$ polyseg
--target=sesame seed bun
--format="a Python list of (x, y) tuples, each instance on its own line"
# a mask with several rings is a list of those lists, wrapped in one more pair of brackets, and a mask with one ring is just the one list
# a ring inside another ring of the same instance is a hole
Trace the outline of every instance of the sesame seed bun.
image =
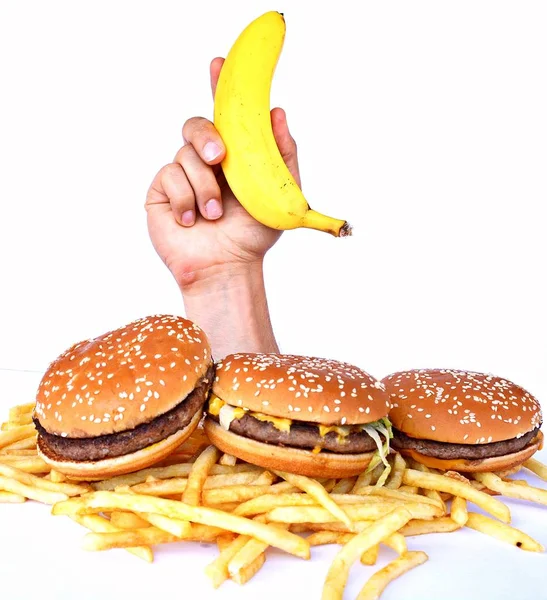
[(403, 454), (429, 467), (464, 472), (483, 472), (504, 471), (523, 463), (542, 447), (543, 436), (539, 429), (542, 423), (542, 414), (540, 404), (528, 391), (508, 380), (494, 375), (470, 371), (443, 369), (416, 369), (391, 374), (382, 380), (391, 399), (392, 406), (389, 416), (394, 429), (393, 447)]
[(38, 388), (35, 414), (41, 426), (49, 433), (70, 438), (91, 437), (119, 432), (134, 428), (173, 408), (193, 390), (199, 380), (204, 377), (212, 362), (210, 346), (205, 334), (197, 325), (182, 317), (169, 315), (158, 315), (140, 319), (101, 336), (74, 344), (51, 363)]
[(74, 480), (87, 481), (95, 481), (136, 471), (155, 464), (168, 456), (181, 444), (187, 439), (198, 426), (202, 416), (200, 411), (192, 419), (189, 425), (157, 443), (132, 453), (108, 459), (93, 461), (76, 461), (66, 460), (59, 456), (54, 454), (44, 445), (42, 440), (38, 437), (38, 455), (54, 469)]
[(199, 422), (212, 382), (213, 364), (209, 343), (203, 331), (189, 320), (174, 315), (155, 315), (141, 319), (97, 337), (74, 344), (51, 363), (39, 385), (33, 418), (38, 432), (39, 446), (43, 459), (61, 472), (73, 476), (122, 474), (161, 459), (190, 435)]
[(216, 375), (213, 385), (213, 392), (227, 404), (272, 416), (326, 425), (345, 425), (369, 423), (386, 416), (390, 406), (389, 399), (383, 384), (364, 371), (352, 365), (332, 360), (292, 355), (247, 353), (229, 355), (216, 364)]
[(235, 434), (224, 429), (210, 418), (204, 420), (204, 429), (210, 441), (223, 452), (230, 454), (248, 462), (268, 469), (281, 470), (311, 477), (343, 478), (357, 475), (365, 471), (373, 457), (375, 453), (349, 454), (339, 454), (331, 452), (323, 452), (317, 453), (297, 448), (278, 446), (261, 442)]
[(488, 374), (467, 371), (443, 369), (416, 369), (389, 375), (382, 380), (390, 397), (392, 405), (389, 415), (394, 427), (411, 437), (460, 444), (483, 444), (507, 440), (520, 436), (540, 426), (542, 420), (541, 405), (528, 391), (506, 379)]

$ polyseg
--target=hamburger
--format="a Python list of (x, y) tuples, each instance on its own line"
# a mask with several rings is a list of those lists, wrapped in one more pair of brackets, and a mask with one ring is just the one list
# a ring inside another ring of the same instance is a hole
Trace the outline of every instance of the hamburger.
[(93, 480), (138, 470), (161, 460), (188, 438), (198, 425), (203, 414), (203, 407), (212, 384), (213, 364), (209, 343), (204, 333), (197, 325), (179, 316), (157, 315), (140, 319), (101, 336), (74, 344), (50, 364), (38, 387), (33, 420), (38, 432), (38, 451), (43, 460), (56, 470), (76, 479)]
[(509, 470), (523, 463), (542, 447), (543, 435), (540, 430), (542, 423), (542, 414), (539, 402), (526, 390), (508, 380), (493, 375), (469, 371), (442, 369), (417, 369), (390, 374), (382, 380), (390, 397), (392, 406), (389, 416), (393, 426), (393, 447), (398, 451), (429, 467), (464, 472), (485, 472)]
[(345, 363), (319, 358), (277, 354), (238, 353), (230, 355), (216, 365), (216, 372), (211, 395), (206, 407), (205, 431), (212, 443), (224, 452), (263, 467), (316, 477), (342, 477), (356, 475), (383, 462), (386, 466), (391, 432), (387, 416), (390, 404), (383, 384), (361, 369)]

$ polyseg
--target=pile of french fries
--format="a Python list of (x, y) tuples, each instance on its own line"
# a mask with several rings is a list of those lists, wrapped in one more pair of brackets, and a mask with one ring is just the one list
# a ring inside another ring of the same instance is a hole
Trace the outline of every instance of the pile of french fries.
[[(153, 546), (183, 541), (215, 543), (219, 554), (204, 570), (216, 589), (228, 579), (244, 585), (263, 567), (270, 546), (304, 559), (310, 559), (313, 546), (335, 544), (342, 546), (326, 573), (322, 600), (342, 599), (352, 565), (359, 561), (366, 565), (376, 565), (381, 545), (390, 548), (398, 555), (365, 582), (357, 600), (378, 599), (389, 582), (428, 560), (426, 553), (407, 549), (406, 538), (423, 534), (452, 532), (467, 527), (527, 551), (544, 552), (544, 547), (529, 535), (511, 526), (510, 509), (496, 495), (547, 505), (547, 491), (511, 477), (514, 473), (484, 473), (467, 477), (459, 473), (435, 471), (393, 452), (389, 457), (391, 473), (383, 485), (377, 485), (384, 468), (381, 464), (370, 472), (344, 479), (314, 479), (283, 472), (272, 472), (226, 455), (210, 444), (201, 427), (163, 463), (129, 474), (94, 482), (71, 481), (49, 467), (36, 453), (36, 432), (32, 422), (33, 403), (12, 408), (0, 432), (0, 503), (19, 503), (31, 500), (52, 505), (52, 515), (65, 515), (90, 531), (83, 537), (83, 548), (93, 551), (121, 548), (146, 561), (153, 562)], [(522, 466), (547, 482), (547, 467), (532, 458)], [(469, 504), (479, 507), (482, 512), (474, 512)]]

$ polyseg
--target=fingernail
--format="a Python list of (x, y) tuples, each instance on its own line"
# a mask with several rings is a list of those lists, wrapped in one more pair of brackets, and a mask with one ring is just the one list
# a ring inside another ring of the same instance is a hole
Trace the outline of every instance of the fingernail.
[(215, 160), (221, 153), (221, 149), (219, 145), (214, 142), (207, 142), (204, 147), (202, 152), (204, 159), (209, 162)]
[(222, 214), (222, 207), (219, 201), (215, 199), (210, 199), (205, 205), (206, 214), (209, 219), (215, 219), (219, 218)]
[(195, 219), (195, 215), (193, 210), (188, 210), (183, 213), (181, 218), (182, 224), (186, 226), (190, 226), (194, 224)]

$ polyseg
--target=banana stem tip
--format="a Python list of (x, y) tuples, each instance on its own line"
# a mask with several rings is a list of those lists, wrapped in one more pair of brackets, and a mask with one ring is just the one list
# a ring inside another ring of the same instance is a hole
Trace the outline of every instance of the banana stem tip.
[(352, 236), (353, 228), (348, 222), (345, 222), (343, 226), (341, 228), (339, 233), (339, 237), (347, 237)]

